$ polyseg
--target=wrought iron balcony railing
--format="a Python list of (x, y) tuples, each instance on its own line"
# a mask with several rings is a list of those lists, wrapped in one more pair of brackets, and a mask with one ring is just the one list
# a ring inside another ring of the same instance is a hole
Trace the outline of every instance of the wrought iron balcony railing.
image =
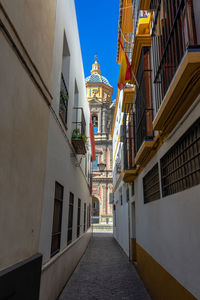
[(153, 136), (153, 128), (152, 124), (153, 118), (153, 114), (151, 94), (151, 81), (150, 58), (150, 51), (149, 47), (142, 48), (142, 50), (138, 70), (136, 77), (137, 79), (138, 85), (136, 89), (135, 112), (135, 148), (136, 154), (141, 146), (143, 142), (148, 140), (152, 140)]
[(83, 108), (81, 107), (74, 107), (74, 117), (75, 121), (73, 122), (72, 141), (75, 151), (78, 154), (84, 154), (86, 153), (86, 149), (85, 144), (87, 140), (86, 133), (86, 123)]
[(63, 122), (64, 122), (65, 125), (67, 125), (67, 121), (68, 107), (68, 98), (69, 100), (68, 92), (64, 78), (63, 74), (61, 72), (61, 82), (60, 97), (59, 112)]
[(123, 118), (122, 132), (121, 133), (123, 137), (123, 155), (124, 167), (123, 165), (124, 170), (134, 169), (135, 167), (135, 115), (133, 111), (133, 104), (125, 104), (125, 110)]
[(167, 91), (180, 64), (185, 53), (188, 48), (197, 47), (195, 21), (194, 23), (193, 0), (178, 0), (174, 1), (170, 0), (152, 0), (151, 3), (150, 8), (155, 10), (155, 14), (152, 32), (153, 37), (152, 40), (152, 63), (154, 70), (155, 97), (156, 107), (156, 112), (158, 111), (161, 105)]

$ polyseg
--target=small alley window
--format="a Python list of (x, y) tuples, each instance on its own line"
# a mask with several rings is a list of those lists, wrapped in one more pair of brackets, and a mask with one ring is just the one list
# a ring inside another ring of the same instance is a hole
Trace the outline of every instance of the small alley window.
[(97, 170), (98, 168), (97, 163), (98, 165), (98, 158), (96, 155), (96, 160), (92, 162), (92, 168), (93, 170)]
[(70, 53), (66, 37), (65, 33), (64, 32), (63, 43), (63, 47), (62, 66), (61, 78), (60, 93), (59, 113), (61, 119), (64, 124), (65, 127), (67, 127), (68, 107), (69, 96), (68, 93), (69, 84), (70, 68)]
[(165, 197), (179, 192), (190, 188), (196, 185), (200, 184), (200, 117), (185, 133), (165, 155), (161, 159), (161, 167), (162, 189), (162, 196)]
[(143, 181), (143, 185), (144, 199), (144, 203), (147, 203), (160, 199), (160, 187), (159, 178), (158, 163), (144, 176)]
[(95, 135), (98, 131), (98, 119), (97, 115), (93, 115), (92, 118), (92, 122), (94, 125), (94, 133)]
[(86, 227), (86, 203), (84, 203), (84, 219), (83, 230), (85, 233)]
[(57, 253), (58, 253), (60, 249), (61, 233), (62, 214), (63, 199), (63, 195), (64, 187), (58, 183), (56, 181), (55, 186), (54, 207), (53, 221), (52, 232), (51, 251), (51, 256), (53, 256)]
[(68, 245), (72, 242), (72, 238), (73, 224), (73, 214), (74, 198), (74, 194), (70, 192), (69, 202), (69, 206), (68, 221), (68, 229), (67, 244)]
[(78, 199), (78, 204), (77, 219), (77, 237), (81, 236), (80, 235), (80, 229), (81, 225), (80, 224), (81, 210), (81, 201), (82, 200)]

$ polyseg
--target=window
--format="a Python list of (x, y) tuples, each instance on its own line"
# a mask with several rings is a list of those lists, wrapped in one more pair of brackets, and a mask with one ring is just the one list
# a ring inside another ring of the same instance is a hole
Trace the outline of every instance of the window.
[(196, 32), (195, 23), (193, 17), (193, 1), (169, 1), (171, 0), (159, 1), (153, 0), (151, 3), (151, 9), (155, 9), (155, 16), (152, 31), (152, 57), (153, 59), (152, 64), (154, 71), (155, 94), (156, 112), (158, 111), (161, 104), (177, 70), (187, 48), (196, 45)]
[(86, 227), (86, 203), (84, 203), (84, 225), (83, 230), (85, 233)]
[(149, 47), (143, 47), (141, 53), (139, 65), (136, 77), (139, 85), (136, 89), (136, 93), (135, 108), (136, 112), (135, 117), (135, 140), (136, 151), (137, 153), (142, 144), (146, 140), (152, 140), (153, 136), (153, 128), (152, 123), (153, 115), (151, 91), (151, 82), (150, 51)]
[(200, 117), (185, 133), (178, 141), (164, 156), (161, 160), (161, 168), (162, 190), (162, 196), (164, 197), (184, 190), (192, 187), (200, 183)]
[(160, 199), (160, 190), (159, 177), (158, 164), (156, 164), (145, 176), (143, 179), (143, 185), (144, 199), (144, 203), (150, 203), (148, 202), (154, 201)]
[(63, 197), (63, 193), (64, 187), (58, 183), (56, 181), (55, 186), (54, 207), (53, 221), (52, 232), (51, 251), (51, 257), (58, 253), (60, 249), (61, 233), (62, 214)]
[(96, 155), (96, 160), (92, 162), (92, 168), (93, 170), (97, 170), (98, 168), (97, 164), (98, 162), (98, 158)]
[(60, 116), (63, 123), (64, 123), (65, 127), (67, 126), (68, 105), (69, 98), (68, 93), (69, 84), (70, 64), (70, 54), (68, 45), (65, 33), (64, 34), (63, 43), (63, 47), (62, 66), (61, 79), (60, 94), (59, 113)]
[(77, 237), (81, 236), (80, 235), (80, 225), (81, 227), (80, 223), (81, 209), (81, 201), (82, 200), (78, 199), (78, 205), (77, 220)]
[(98, 117), (95, 115), (93, 115), (92, 118), (92, 122), (94, 125), (94, 133), (95, 135), (98, 131)]
[(126, 199), (128, 203), (129, 201), (129, 188), (127, 188), (126, 193), (127, 198), (126, 196)]
[(89, 204), (87, 208), (87, 225), (89, 229), (91, 225), (91, 205)]
[(131, 187), (132, 195), (133, 197), (135, 193), (135, 191), (134, 182), (133, 182)]
[(120, 196), (120, 204), (123, 205), (123, 198), (121, 193)]
[(73, 222), (73, 214), (74, 198), (74, 194), (70, 192), (69, 203), (69, 207), (68, 222), (68, 229), (67, 244), (68, 245), (72, 242), (72, 238)]
[(67, 123), (68, 106), (68, 101), (69, 97), (68, 96), (68, 92), (65, 81), (64, 76), (65, 75), (61, 74), (61, 81), (60, 96), (59, 113), (62, 120), (66, 127)]

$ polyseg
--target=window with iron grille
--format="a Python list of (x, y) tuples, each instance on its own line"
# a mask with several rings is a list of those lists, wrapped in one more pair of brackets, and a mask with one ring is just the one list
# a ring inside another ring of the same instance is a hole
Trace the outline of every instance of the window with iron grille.
[(62, 214), (63, 197), (63, 193), (64, 187), (58, 183), (56, 181), (55, 186), (54, 207), (53, 221), (52, 232), (51, 251), (51, 256), (53, 256), (57, 253), (58, 253), (60, 249), (61, 233)]
[(61, 82), (60, 97), (59, 110), (60, 116), (64, 124), (67, 125), (67, 121), (68, 107), (68, 92), (65, 81), (63, 74), (61, 74)]
[(73, 214), (74, 198), (74, 194), (70, 192), (69, 203), (69, 207), (68, 222), (68, 229), (67, 244), (69, 245), (72, 241), (73, 224)]
[(160, 190), (159, 175), (158, 164), (157, 164), (144, 176), (143, 181), (143, 185), (144, 199), (144, 203), (147, 203), (160, 199)]
[(87, 230), (89, 227), (89, 204), (87, 207)]
[(141, 52), (141, 56), (136, 77), (138, 84), (136, 88), (135, 112), (135, 148), (137, 153), (142, 144), (146, 140), (152, 140), (153, 136), (153, 128), (152, 124), (153, 116), (151, 88), (151, 80), (150, 57), (150, 47), (143, 47)]
[(129, 188), (127, 188), (126, 193), (126, 199), (128, 203), (129, 201)]
[(161, 160), (161, 167), (162, 189), (162, 193), (163, 197), (185, 190), (194, 186), (200, 183), (200, 117), (186, 132), (178, 141), (164, 156)]
[(80, 235), (80, 225), (81, 227), (80, 223), (81, 209), (81, 201), (82, 200), (78, 199), (78, 205), (77, 220), (77, 237), (81, 236)]
[(84, 223), (83, 230), (85, 233), (86, 227), (86, 203), (84, 203)]
[(135, 167), (135, 114), (133, 111), (133, 104), (129, 103), (125, 103), (125, 107), (123, 119), (123, 125), (121, 125), (120, 132), (120, 137), (123, 142), (123, 156), (124, 160), (123, 161), (125, 170), (130, 169), (134, 169)]
[(132, 194), (133, 197), (135, 193), (135, 188), (134, 183), (133, 181), (131, 188)]
[(155, 9), (155, 16), (152, 31), (152, 63), (154, 71), (153, 79), (154, 81), (156, 109), (158, 111), (177, 69), (187, 49), (190, 47), (196, 46), (196, 32), (193, 9), (193, 1), (189, 0), (178, 0), (174, 1), (170, 0), (151, 0), (151, 9)]

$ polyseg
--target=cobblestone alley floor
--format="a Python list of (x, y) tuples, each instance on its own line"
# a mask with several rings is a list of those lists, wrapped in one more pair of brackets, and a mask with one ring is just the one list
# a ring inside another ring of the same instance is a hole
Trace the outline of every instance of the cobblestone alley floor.
[(87, 300), (108, 300), (113, 299), (118, 300), (122, 299), (145, 300), (149, 300), (151, 299), (146, 290), (134, 266), (129, 262), (127, 257), (123, 252), (111, 234), (94, 234), (86, 251), (80, 262), (58, 300), (76, 300), (80, 299)]

